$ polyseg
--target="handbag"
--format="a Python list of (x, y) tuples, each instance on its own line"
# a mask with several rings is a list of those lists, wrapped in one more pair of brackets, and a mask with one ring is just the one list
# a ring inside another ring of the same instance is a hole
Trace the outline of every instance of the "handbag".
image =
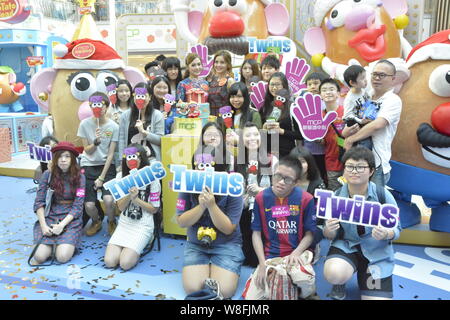
[(54, 195), (54, 190), (50, 188), (51, 172), (49, 172), (49, 175), (47, 183), (47, 189), (45, 201), (44, 216), (47, 217), (48, 217), (51, 208), (53, 193)]
[(315, 278), (315, 272), (312, 266), (313, 254), (310, 250), (305, 250), (300, 257), (301, 264), (296, 264), (291, 266), (287, 266), (286, 261), (286, 257), (279, 257), (266, 260), (266, 276), (264, 289), (258, 287), (254, 280), (259, 270), (259, 265), (254, 271), (247, 281), (242, 296), (245, 300), (262, 300), (266, 299), (273, 300), (298, 300), (298, 298), (307, 298), (312, 296), (316, 293)]

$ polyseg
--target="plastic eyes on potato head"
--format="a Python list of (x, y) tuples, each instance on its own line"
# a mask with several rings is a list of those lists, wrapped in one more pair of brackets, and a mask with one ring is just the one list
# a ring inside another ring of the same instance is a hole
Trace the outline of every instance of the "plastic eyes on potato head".
[(108, 88), (111, 88), (113, 84), (115, 86), (119, 79), (118, 78), (115, 74), (108, 72), (99, 72), (96, 78), (97, 87), (97, 91), (104, 92), (109, 92)]
[(246, 13), (247, 9), (247, 0), (210, 0), (209, 3), (209, 8), (211, 11), (213, 15), (221, 11), (234, 11), (238, 13), (242, 14)]
[(70, 88), (72, 94), (74, 98), (80, 101), (87, 101), (92, 94), (97, 91), (97, 85), (96, 80), (91, 73), (83, 72), (75, 73), (75, 75), (69, 78)]
[(433, 70), (429, 78), (429, 87), (432, 92), (437, 95), (441, 97), (450, 97), (450, 64), (445, 64), (440, 66)]
[(344, 25), (347, 14), (351, 12), (352, 6), (352, 2), (350, 1), (345, 1), (338, 3), (331, 11), (329, 16), (325, 18), (325, 26), (330, 30), (340, 27)]

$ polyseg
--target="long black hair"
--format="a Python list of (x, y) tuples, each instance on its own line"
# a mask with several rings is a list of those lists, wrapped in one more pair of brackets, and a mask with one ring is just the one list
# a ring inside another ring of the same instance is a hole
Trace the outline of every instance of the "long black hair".
[[(273, 106), (274, 96), (270, 93), (270, 89), (268, 85), (263, 107), (259, 110), (260, 116), (261, 114), (261, 119), (263, 123), (265, 122), (272, 112), (274, 107)], [(281, 72), (275, 72), (271, 77), (269, 80), (268, 84), (270, 84), (270, 81), (275, 77), (280, 78), (281, 81), (284, 89), (288, 90), (290, 96), (290, 91), (288, 82), (286, 76)], [(280, 120), (287, 116), (286, 115), (286, 114), (290, 115), (290, 110), (284, 110), (290, 108), (283, 108), (282, 112), (280, 116)]]
[[(129, 148), (133, 147), (136, 148), (139, 154), (140, 164), (139, 169), (149, 165), (149, 160), (146, 154), (146, 151), (142, 145), (137, 143), (133, 143), (129, 145), (125, 148)], [(121, 155), (122, 159), (121, 165), (122, 169), (122, 177), (127, 177), (125, 176), (129, 175), (130, 170), (127, 165), (126, 162), (126, 157), (123, 156), (125, 155)]]
[(296, 147), (292, 149), (289, 155), (294, 157), (298, 159), (302, 158), (306, 161), (308, 165), (307, 176), (308, 181), (314, 181), (320, 178), (320, 172), (313, 156), (309, 150), (301, 146), (296, 146)]
[(168, 94), (171, 94), (171, 89), (169, 79), (164, 76), (158, 76), (151, 82), (150, 91), (149, 91), (151, 98), (150, 104), (152, 105), (152, 109), (161, 111), (161, 105), (157, 98), (154, 94), (154, 89), (157, 84), (161, 82), (165, 82), (167, 84), (168, 88)]
[(244, 176), (244, 180), (247, 182), (248, 176), (249, 153), (244, 144), (243, 138), (245, 129), (254, 127), (260, 132), (261, 138), (261, 142), (260, 146), (258, 150), (258, 159), (257, 180), (259, 185), (262, 176), (261, 171), (262, 168), (270, 168), (272, 164), (272, 156), (268, 153), (267, 148), (267, 135), (261, 135), (261, 132), (257, 126), (257, 125), (251, 122), (246, 122), (239, 134), (239, 151), (236, 168), (236, 171)]
[(167, 57), (162, 63), (162, 68), (168, 75), (168, 69), (171, 68), (175, 67), (178, 68), (178, 75), (176, 80), (175, 81), (175, 89), (178, 85), (178, 84), (182, 79), (182, 77), (181, 64), (179, 59), (175, 57)]
[[(244, 101), (240, 109), (242, 114), (239, 123), (239, 128), (243, 128), (246, 122), (250, 120), (251, 120), (250, 115), (252, 114), (252, 110), (250, 108), (250, 99), (248, 89), (244, 82), (236, 82), (232, 84), (228, 90), (228, 95), (227, 100), (229, 105), (235, 110), (235, 109), (231, 102), (231, 97), (237, 95), (239, 91), (241, 91)], [(233, 125), (234, 123), (234, 119), (236, 115), (237, 114), (233, 113)]]
[[(129, 128), (134, 128), (139, 115), (139, 111), (134, 101), (134, 97), (133, 95), (132, 103)], [(145, 119), (144, 128), (146, 128), (151, 124), (151, 120), (153, 111), (153, 108), (151, 102), (149, 102), (145, 109)], [(134, 90), (137, 88), (145, 88), (148, 94), (150, 95), (150, 90), (147, 83), (143, 82), (138, 82), (135, 86), (132, 94), (134, 94)]]
[(113, 106), (114, 110), (117, 110), (120, 106), (120, 100), (117, 92), (120, 85), (124, 84), (129, 88), (130, 92), (130, 96), (127, 102), (128, 107), (131, 108), (133, 101), (133, 89), (129, 81), (125, 79), (119, 79), (116, 84), (117, 87), (116, 90), (117, 103), (114, 105)]
[[(223, 127), (219, 124), (215, 122), (209, 122), (204, 125), (202, 129), (200, 138), (199, 143), (194, 154), (209, 153), (214, 152), (210, 150), (215, 149), (214, 153), (215, 159), (216, 164), (221, 164), (226, 165), (226, 154), (227, 156), (225, 145), (224, 143), (225, 135)], [(216, 128), (219, 132), (221, 136), (221, 140), (219, 146), (214, 148), (209, 146), (204, 145), (203, 140), (204, 135), (206, 130), (211, 127)], [(191, 163), (193, 164), (194, 159)]]

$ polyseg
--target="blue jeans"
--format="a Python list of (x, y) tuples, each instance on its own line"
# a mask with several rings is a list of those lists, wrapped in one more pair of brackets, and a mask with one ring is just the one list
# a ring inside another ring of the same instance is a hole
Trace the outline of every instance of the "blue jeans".
[(242, 246), (238, 244), (230, 243), (218, 244), (214, 245), (210, 248), (187, 241), (184, 253), (184, 266), (199, 265), (207, 265), (212, 264), (224, 269), (232, 272), (240, 276), (241, 267), (244, 260), (244, 255), (242, 251)]

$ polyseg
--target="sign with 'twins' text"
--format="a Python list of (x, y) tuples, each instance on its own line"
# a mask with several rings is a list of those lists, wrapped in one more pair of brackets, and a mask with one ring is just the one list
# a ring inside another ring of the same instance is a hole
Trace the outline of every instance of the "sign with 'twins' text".
[(374, 227), (378, 226), (390, 229), (396, 228), (399, 222), (399, 208), (391, 204), (381, 204), (377, 202), (366, 201), (363, 196), (356, 195), (352, 198), (350, 198), (335, 196), (332, 191), (319, 189), (316, 189), (315, 196), (318, 200), (316, 214), (317, 218), (328, 219), (337, 219), (342, 222), (370, 227)]
[(32, 142), (27, 142), (28, 150), (30, 158), (31, 159), (39, 161), (45, 163), (47, 163), (52, 160), (51, 146), (47, 145), (43, 147), (39, 146)]
[(129, 190), (133, 187), (141, 188), (150, 185), (154, 181), (158, 179), (162, 179), (166, 176), (166, 172), (164, 168), (162, 163), (158, 161), (153, 161), (150, 165), (143, 168), (139, 170), (135, 169), (131, 170), (129, 175), (121, 179), (114, 179), (109, 181), (104, 184), (104, 188), (110, 191), (116, 201), (128, 195), (129, 194)]
[(242, 175), (238, 173), (216, 172), (215, 173), (214, 168), (210, 167), (203, 170), (188, 170), (186, 165), (170, 165), (170, 170), (173, 174), (172, 188), (174, 192), (193, 193), (201, 194), (206, 185), (214, 195), (218, 195), (238, 197), (242, 195), (244, 190), (244, 179)]

